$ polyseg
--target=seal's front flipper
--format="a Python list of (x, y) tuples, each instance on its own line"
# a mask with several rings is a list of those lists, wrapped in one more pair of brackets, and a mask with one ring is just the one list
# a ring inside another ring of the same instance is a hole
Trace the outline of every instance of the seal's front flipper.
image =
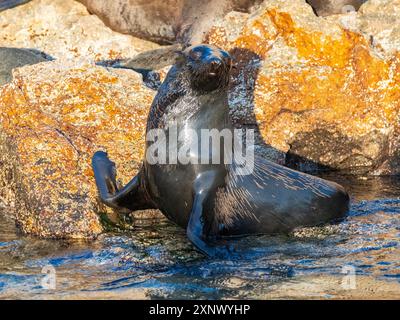
[(215, 171), (208, 171), (199, 174), (195, 181), (193, 186), (194, 196), (193, 205), (189, 220), (187, 227), (187, 236), (199, 251), (210, 257), (226, 258), (230, 256), (230, 253), (228, 249), (224, 247), (219, 247), (214, 244), (216, 234), (215, 236), (211, 225), (215, 222), (209, 220), (209, 216), (213, 215), (207, 215), (207, 210), (211, 210), (213, 198), (218, 188), (223, 185), (224, 179), (221, 174)]
[(92, 165), (96, 182), (100, 196), (102, 200), (106, 200), (118, 191), (116, 180), (116, 174), (115, 163), (109, 160), (107, 153), (101, 151), (97, 151), (94, 155), (92, 159)]
[(99, 151), (94, 154), (92, 161), (92, 165), (96, 183), (101, 201), (111, 207), (125, 213), (136, 210), (150, 209), (155, 208), (147, 202), (141, 191), (139, 176), (135, 176), (127, 185), (120, 190), (118, 190), (116, 179), (116, 174), (115, 163), (109, 160), (106, 152)]

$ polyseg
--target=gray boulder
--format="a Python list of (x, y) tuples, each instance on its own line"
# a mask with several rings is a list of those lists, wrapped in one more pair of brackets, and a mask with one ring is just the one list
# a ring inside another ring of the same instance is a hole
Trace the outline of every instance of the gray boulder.
[(351, 11), (357, 11), (363, 3), (364, 3), (368, 0), (306, 0), (313, 8), (315, 13), (319, 16), (327, 16), (335, 14), (342, 14)]
[(4, 47), (0, 47), (0, 85), (4, 85), (12, 80), (12, 69), (20, 67), (26, 65), (31, 65), (49, 60), (45, 55), (33, 50), (17, 48)]

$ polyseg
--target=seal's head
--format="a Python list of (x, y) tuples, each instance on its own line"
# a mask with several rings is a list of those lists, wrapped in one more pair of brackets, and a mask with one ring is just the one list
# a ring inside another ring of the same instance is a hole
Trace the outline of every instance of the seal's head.
[(229, 82), (229, 76), (232, 65), (232, 59), (228, 53), (214, 46), (202, 44), (202, 45), (191, 46), (184, 50), (182, 56), (183, 58), (181, 62), (184, 68), (188, 74), (192, 89), (201, 92), (208, 92), (223, 88), (227, 86)]

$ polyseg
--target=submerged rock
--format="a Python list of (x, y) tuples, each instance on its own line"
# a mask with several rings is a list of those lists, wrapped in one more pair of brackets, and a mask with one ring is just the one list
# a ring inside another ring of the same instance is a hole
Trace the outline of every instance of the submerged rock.
[[(237, 70), (233, 77), (230, 103), (233, 117), (237, 126), (254, 127), (259, 131), (259, 148), (273, 160), (305, 171), (338, 170), (349, 173), (372, 174), (400, 174), (399, 146), (400, 142), (400, 48), (396, 45), (390, 46), (386, 52), (384, 46), (375, 46), (370, 40), (370, 36), (357, 29), (357, 19), (367, 20), (368, 5), (383, 9), (376, 3), (385, 1), (372, 1), (365, 4), (366, 8), (360, 17), (356, 13), (325, 18), (316, 17), (311, 8), (303, 1), (266, 0), (254, 14), (230, 14), (225, 17), (225, 21), (215, 26), (205, 40), (229, 50), (237, 62)], [(400, 1), (393, 1), (394, 10), (400, 10)], [(394, 45), (399, 39), (394, 31), (388, 33), (398, 40), (390, 40)], [(348, 21), (355, 22), (351, 30), (345, 26)]]
[(134, 176), (143, 156), (144, 135), (147, 112), (155, 92), (146, 88), (142, 83), (141, 76), (129, 70), (101, 68), (89, 63), (59, 60), (31, 66), (26, 66), (15, 70), (13, 82), (2, 87), (0, 102), (0, 198), (8, 208), (13, 206), (17, 223), (24, 232), (44, 237), (67, 238), (87, 238), (94, 237), (102, 231), (99, 214), (109, 210), (97, 203), (97, 192), (90, 163), (92, 154), (97, 150), (106, 150), (117, 164), (118, 174), (124, 184)]

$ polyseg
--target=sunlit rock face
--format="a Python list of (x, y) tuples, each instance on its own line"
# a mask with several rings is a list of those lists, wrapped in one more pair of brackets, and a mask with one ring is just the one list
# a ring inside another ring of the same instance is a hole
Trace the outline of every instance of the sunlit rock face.
[(84, 4), (91, 13), (96, 15), (108, 26), (114, 30), (126, 34), (131, 34), (146, 39), (164, 44), (171, 43), (175, 41), (179, 21), (182, 15), (185, 0), (175, 0), (167, 1), (119, 0), (113, 1), (101, 0), (78, 0)]
[(80, 238), (94, 237), (103, 230), (98, 214), (109, 210), (97, 203), (97, 192), (91, 167), (91, 156), (97, 150), (106, 150), (117, 165), (119, 176), (124, 184), (135, 175), (143, 155), (143, 150), (147, 112), (154, 95), (153, 91), (144, 87), (140, 75), (128, 70), (109, 70), (86, 63), (77, 64), (73, 61), (59, 60), (21, 68), (14, 71), (14, 80), (1, 88), (0, 109), (0, 165), (0, 199), (3, 205), (14, 209), (17, 223), (24, 232), (45, 237)]
[(75, 59), (81, 57), (99, 60), (104, 59), (112, 59), (124, 57), (131, 57), (142, 51), (157, 48), (156, 44), (127, 35), (120, 34), (111, 30), (95, 15), (91, 15), (83, 5), (73, 0), (33, 0), (27, 3), (11, 9), (0, 12), (0, 46), (8, 47), (29, 48), (39, 50), (55, 58), (66, 58)]
[[(19, 49), (2, 49), (0, 66), (2, 84), (9, 83), (0, 88), (0, 207), (14, 217), (22, 232), (49, 238), (93, 238), (103, 230), (98, 213), (108, 213), (111, 218), (115, 218), (115, 214), (97, 203), (97, 193), (90, 165), (91, 155), (98, 149), (106, 149), (118, 164), (122, 179), (124, 183), (135, 174), (141, 155), (144, 138), (144, 127), (148, 108), (155, 93), (145, 87), (139, 74), (128, 70), (105, 69), (94, 65), (97, 60), (133, 57), (140, 52), (157, 48), (157, 44), (112, 31), (96, 16), (90, 14), (82, 4), (71, 0), (34, 0), (25, 4), (0, 12), (0, 47), (11, 47)], [(30, 67), (14, 68), (33, 63), (40, 63)]]
[[(346, 173), (369, 174), (395, 174), (400, 172), (399, 159), (400, 67), (400, 57), (396, 25), (386, 25), (387, 29), (374, 30), (372, 26), (378, 20), (371, 12), (387, 9), (387, 1), (373, 1), (366, 3), (360, 12), (323, 18), (315, 15), (311, 7), (300, 0), (288, 1), (272, 1), (266, 0), (260, 9), (251, 15), (240, 13), (230, 13), (225, 17), (225, 21), (214, 27), (205, 40), (231, 51), (238, 67), (233, 76), (230, 98), (233, 120), (240, 126), (255, 127), (260, 132), (259, 147), (273, 160), (306, 171), (315, 171), (323, 169), (336, 169)], [(392, 1), (393, 11), (400, 10), (400, 1)], [(385, 46), (384, 33), (392, 37)], [(370, 31), (362, 34), (359, 29)]]

